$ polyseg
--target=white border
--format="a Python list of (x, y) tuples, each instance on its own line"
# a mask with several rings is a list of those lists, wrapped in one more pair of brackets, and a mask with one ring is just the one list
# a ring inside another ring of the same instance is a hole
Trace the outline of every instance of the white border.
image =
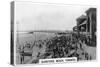
[[(44, 64), (37, 64), (39, 63), (35, 64), (16, 64), (16, 49), (17, 35), (17, 31), (16, 33), (17, 29), (17, 24), (16, 20), (17, 22), (16, 17), (16, 3), (19, 2), (23, 2), (21, 3), (26, 2), (37, 4), (43, 4), (47, 5), (45, 4), (49, 5), (47, 4), (51, 5), (55, 5), (56, 7), (56, 5), (61, 6), (88, 6), (96, 8), (98, 7), (95, 5), (87, 5), (75, 4), (71, 4), (57, 3), (51, 3), (45, 2), (41, 2), (27, 1), (14, 1), (14, 66), (22, 66), (27, 65), (25, 66), (38, 65), (46, 65)], [(94, 60), (84, 60), (76, 62), (78, 63), (81, 62), (79, 63), (84, 62), (92, 62), (97, 61), (97, 57), (98, 59), (97, 54), (97, 45), (96, 47), (96, 59)], [(69, 63), (77, 63), (75, 62), (66, 62)], [(63, 64), (61, 63), (52, 63), (55, 64)], [(57, 59), (57, 58), (56, 57), (56, 59)]]

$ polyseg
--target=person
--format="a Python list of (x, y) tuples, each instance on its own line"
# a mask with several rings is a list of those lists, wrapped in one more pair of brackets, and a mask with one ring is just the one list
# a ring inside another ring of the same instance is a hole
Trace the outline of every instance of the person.
[(20, 51), (20, 57), (21, 65), (24, 61), (24, 45), (23, 47)]

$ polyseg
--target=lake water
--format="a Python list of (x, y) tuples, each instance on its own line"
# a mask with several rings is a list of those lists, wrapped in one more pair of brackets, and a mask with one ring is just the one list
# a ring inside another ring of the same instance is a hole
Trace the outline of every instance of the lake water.
[(18, 33), (17, 38), (17, 40), (18, 44), (23, 45), (23, 43), (28, 42), (29, 42), (33, 43), (34, 41), (41, 40), (45, 40), (46, 38), (50, 38), (55, 36), (55, 33), (51, 33), (39, 32), (34, 32), (33, 34), (25, 33)]

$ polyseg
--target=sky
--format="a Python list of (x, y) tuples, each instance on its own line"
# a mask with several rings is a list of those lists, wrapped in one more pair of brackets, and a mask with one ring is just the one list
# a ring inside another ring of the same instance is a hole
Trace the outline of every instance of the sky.
[(83, 14), (85, 14), (85, 11), (90, 8), (90, 6), (86, 6), (72, 5), (55, 4), (40, 3), (24, 2), (16, 2), (15, 5), (16, 3), (15, 10), (15, 23), (16, 21), (18, 31), (27, 31), (42, 30), (72, 30), (73, 27), (76, 26), (76, 19)]

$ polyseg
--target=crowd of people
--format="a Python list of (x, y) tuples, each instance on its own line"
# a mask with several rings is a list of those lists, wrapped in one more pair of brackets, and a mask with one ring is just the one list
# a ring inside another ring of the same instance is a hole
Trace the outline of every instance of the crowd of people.
[[(37, 60), (41, 59), (52, 58), (58, 58), (73, 57), (77, 57), (78, 62), (80, 60), (92, 60), (92, 56), (85, 50), (86, 47), (92, 45), (90, 44), (94, 44), (96, 43), (92, 43), (91, 39), (88, 37), (84, 35), (78, 35), (74, 33), (73, 33), (68, 36), (64, 34), (65, 35), (62, 34), (58, 36), (53, 37), (49, 39), (48, 38), (44, 40), (33, 41), (35, 42), (33, 43), (29, 44), (31, 43), (25, 43), (27, 44), (23, 47), (25, 48), (26, 47), (32, 49), (30, 50), (34, 50), (33, 47), (35, 46), (39, 48), (39, 49), (43, 48), (43, 44), (44, 45), (46, 46), (44, 54), (40, 52), (37, 53), (37, 58), (40, 58)], [(22, 50), (20, 53), (22, 54), (26, 52)], [(37, 63), (35, 62), (34, 61), (34, 60), (33, 59), (32, 63)], [(32, 51), (30, 56), (32, 57)], [(21, 58), (21, 62), (22, 60), (24, 58)]]
[(59, 37), (55, 37), (51, 39), (53, 40), (48, 41), (47, 44), (47, 53), (51, 53), (48, 55), (52, 54), (52, 58), (56, 58), (71, 57), (77, 57), (77, 60), (91, 60), (92, 58), (85, 50), (85, 46), (86, 48), (89, 44), (90, 46), (90, 40), (87, 39), (89, 38), (84, 35), (78, 36), (80, 35), (74, 34), (73, 34), (69, 36), (63, 35)]

